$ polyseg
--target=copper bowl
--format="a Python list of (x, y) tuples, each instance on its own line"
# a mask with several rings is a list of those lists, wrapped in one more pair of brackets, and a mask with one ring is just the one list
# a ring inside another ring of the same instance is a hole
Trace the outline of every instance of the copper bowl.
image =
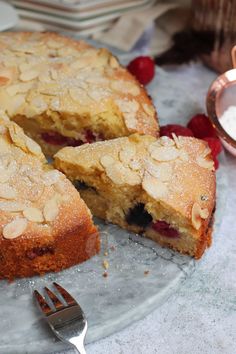
[(236, 157), (236, 140), (234, 140), (222, 126), (220, 122), (220, 119), (222, 115), (227, 108), (232, 105), (236, 106), (236, 45), (232, 50), (232, 58), (234, 69), (228, 71), (218, 77), (212, 84), (209, 89), (207, 96), (206, 104), (207, 110), (208, 115), (222, 142), (226, 149), (232, 154)]

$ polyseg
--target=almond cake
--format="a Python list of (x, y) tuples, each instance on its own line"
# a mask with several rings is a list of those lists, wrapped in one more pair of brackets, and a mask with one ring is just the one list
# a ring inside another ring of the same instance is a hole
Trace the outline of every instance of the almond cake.
[(160, 245), (172, 248), (182, 253), (193, 256), (197, 259), (201, 257), (204, 251), (211, 243), (212, 224), (215, 201), (215, 194), (216, 184), (214, 166), (209, 148), (206, 142), (190, 137), (177, 137), (173, 134), (173, 139), (163, 137), (159, 139), (149, 136), (142, 136), (135, 134), (128, 137), (124, 137), (104, 142), (98, 142), (77, 147), (65, 147), (55, 155), (55, 166), (64, 173), (75, 184), (84, 200), (94, 215), (108, 221), (157, 241)]
[(89, 142), (111, 139), (116, 137), (127, 136), (134, 132), (156, 136), (160, 134), (155, 109), (145, 90), (129, 72), (121, 66), (115, 57), (107, 49), (97, 49), (82, 41), (78, 41), (53, 33), (41, 33), (5, 32), (0, 34), (0, 106), (10, 118), (22, 127), (27, 134), (40, 144), (45, 154), (51, 156), (60, 148), (67, 145), (76, 146)]
[(36, 274), (43, 274), (49, 271), (58, 271), (86, 260), (98, 252), (100, 247), (99, 235), (97, 229), (93, 224), (90, 212), (74, 187), (64, 175), (47, 164), (44, 156), (39, 145), (25, 135), (22, 130), (16, 123), (0, 119), (0, 279), (12, 279), (18, 277), (24, 277)]

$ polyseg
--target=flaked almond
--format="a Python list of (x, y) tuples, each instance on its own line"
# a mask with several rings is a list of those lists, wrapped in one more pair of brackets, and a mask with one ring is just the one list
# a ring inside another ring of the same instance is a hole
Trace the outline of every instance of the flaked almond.
[(105, 155), (101, 157), (100, 161), (101, 165), (105, 168), (115, 163), (115, 161), (113, 157), (109, 155)]
[(55, 170), (51, 170), (46, 172), (45, 172), (42, 177), (45, 185), (48, 186), (50, 186), (58, 182), (59, 179), (61, 175), (59, 171)]
[(17, 218), (12, 221), (4, 226), (3, 229), (3, 237), (6, 239), (13, 239), (18, 237), (22, 235), (25, 231), (27, 227), (27, 220), (23, 218)]
[(205, 157), (199, 156), (201, 157), (197, 157), (196, 162), (199, 166), (205, 168), (209, 170), (214, 171), (214, 162), (212, 160), (208, 159), (205, 158)]
[(6, 88), (7, 93), (11, 96), (15, 96), (18, 93), (24, 93), (28, 92), (31, 88), (32, 87), (32, 83), (18, 83), (20, 84), (15, 84), (10, 86)]
[(115, 69), (119, 67), (120, 66), (118, 61), (115, 57), (111, 56), (109, 59), (109, 63), (112, 68)]
[(181, 149), (182, 145), (180, 141), (179, 137), (177, 137), (175, 133), (172, 133), (172, 136), (176, 146), (178, 149)]
[(175, 144), (175, 142), (173, 141), (174, 140), (166, 136), (163, 136), (159, 138), (160, 144), (163, 146), (167, 147), (174, 146)]
[(143, 189), (147, 192), (148, 195), (155, 199), (159, 199), (163, 197), (167, 194), (168, 190), (166, 185), (160, 180), (152, 176), (148, 173), (146, 172), (143, 179), (142, 184)]
[(138, 171), (142, 168), (142, 164), (141, 160), (138, 159), (134, 159), (129, 162), (129, 166), (132, 170), (137, 171)]
[(51, 222), (55, 220), (59, 212), (59, 209), (57, 200), (55, 197), (47, 201), (45, 205), (43, 210), (43, 214), (45, 218), (46, 221)]
[(37, 208), (33, 207), (27, 207), (23, 212), (24, 217), (30, 221), (35, 222), (39, 222), (39, 223), (44, 221), (43, 215), (41, 210)]
[(50, 40), (49, 41), (48, 40), (46, 44), (49, 48), (54, 49), (59, 49), (63, 47), (64, 45), (64, 43), (60, 41)]
[(12, 160), (8, 166), (6, 166), (4, 165), (0, 167), (0, 183), (4, 183), (9, 181), (15, 174), (17, 169), (17, 165), (15, 160)]
[(15, 199), (17, 197), (17, 193), (15, 189), (8, 184), (6, 183), (2, 183), (4, 184), (0, 184), (0, 198), (7, 199)]
[(206, 219), (209, 215), (209, 213), (207, 209), (202, 209), (198, 203), (194, 203), (192, 209), (192, 221), (194, 228), (198, 230), (201, 226), (202, 221), (200, 220), (202, 219)]
[(16, 212), (24, 210), (26, 207), (26, 205), (20, 202), (12, 201), (0, 201), (0, 210), (10, 212)]
[(172, 175), (172, 167), (170, 164), (166, 163), (162, 162), (164, 163), (155, 164), (151, 161), (147, 161), (146, 164), (146, 169), (150, 175), (159, 179), (162, 181), (167, 181), (171, 179)]
[(12, 140), (15, 145), (19, 147), (25, 151), (26, 151), (26, 137), (24, 134), (23, 130), (17, 124), (13, 123), (9, 126), (9, 133)]
[(179, 149), (178, 151), (175, 147), (169, 146), (162, 146), (164, 147), (155, 148), (157, 149), (153, 150), (151, 154), (152, 158), (158, 161), (171, 161), (177, 159), (179, 156)]
[(138, 96), (140, 93), (140, 88), (136, 85), (133, 83), (129, 81), (121, 80), (115, 80), (117, 81), (112, 81), (110, 84), (111, 88), (116, 91), (120, 92), (124, 94), (130, 94), (134, 96)]
[(120, 185), (125, 184), (134, 185), (132, 186), (137, 185), (141, 183), (141, 178), (137, 172), (131, 170), (131, 169), (124, 167), (122, 163), (118, 162), (115, 163), (107, 166), (105, 170), (107, 175), (112, 181), (114, 183)]
[(30, 81), (38, 77), (39, 76), (39, 72), (35, 70), (28, 70), (26, 71), (21, 73), (19, 77), (21, 81), (25, 82)]
[(91, 102), (91, 98), (90, 98), (85, 90), (81, 88), (70, 88), (69, 91), (70, 97), (75, 101), (85, 105)]
[(154, 115), (155, 111), (152, 105), (145, 103), (143, 103), (142, 106), (143, 109), (148, 116), (152, 116)]
[(129, 164), (129, 163), (133, 157), (134, 159), (134, 157), (136, 153), (136, 149), (134, 145), (131, 144), (126, 146), (119, 152), (119, 157), (121, 162), (125, 164)]
[(17, 114), (18, 110), (26, 103), (25, 100), (25, 95), (23, 94), (17, 94), (17, 95), (12, 97), (11, 100), (11, 104), (7, 109), (7, 113), (10, 115), (8, 116), (12, 116), (16, 114)]
[(31, 139), (27, 137), (26, 138), (26, 145), (29, 151), (33, 154), (37, 156), (38, 155), (42, 154), (42, 152), (41, 148), (36, 142)]

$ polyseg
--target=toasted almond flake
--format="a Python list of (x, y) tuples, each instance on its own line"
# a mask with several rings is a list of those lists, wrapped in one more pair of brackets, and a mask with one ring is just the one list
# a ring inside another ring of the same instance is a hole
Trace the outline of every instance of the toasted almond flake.
[(8, 131), (6, 127), (4, 126), (0, 126), (0, 134), (2, 135), (6, 134), (7, 130)]
[(31, 88), (32, 87), (32, 83), (18, 83), (20, 84), (15, 84), (10, 86), (6, 88), (7, 93), (11, 96), (15, 96), (18, 93), (24, 93), (28, 92)]
[(114, 69), (118, 68), (120, 66), (118, 61), (115, 57), (111, 56), (109, 60), (109, 62), (110, 66)]
[(177, 137), (175, 133), (172, 133), (172, 136), (177, 148), (180, 149), (181, 149), (182, 145), (180, 141), (179, 137)]
[(31, 101), (32, 105), (34, 105), (34, 107), (35, 107), (40, 111), (38, 112), (42, 112), (45, 111), (48, 107), (48, 106), (44, 99), (40, 96), (38, 96), (34, 97)]
[(157, 149), (153, 150), (151, 154), (152, 158), (158, 161), (169, 161), (177, 159), (179, 156), (179, 149), (178, 151), (175, 147), (167, 146), (162, 146), (164, 147), (155, 148)]
[(153, 116), (155, 112), (155, 111), (152, 105), (150, 104), (145, 103), (143, 104), (142, 105), (143, 109), (148, 116)]
[(51, 76), (53, 80), (57, 80), (58, 76), (58, 72), (54, 69), (52, 67), (50, 71), (51, 75)]
[(17, 218), (12, 221), (4, 226), (3, 231), (3, 237), (6, 239), (13, 239), (18, 237), (22, 235), (25, 231), (27, 227), (27, 220), (23, 218)]
[(159, 138), (158, 140), (152, 143), (148, 146), (148, 149), (147, 149), (150, 154), (158, 148), (162, 146)]
[(126, 184), (133, 185), (137, 185), (141, 183), (141, 178), (138, 173), (133, 171), (128, 168), (124, 167), (122, 163), (118, 162), (115, 162), (114, 164), (106, 166), (106, 172), (107, 176), (111, 179), (113, 183), (120, 185)]
[(10, 178), (11, 176), (9, 172), (10, 171), (4, 170), (1, 168), (0, 171), (0, 183), (4, 183), (8, 181)]
[(44, 207), (43, 212), (44, 216), (46, 221), (51, 222), (55, 220), (59, 212), (58, 203), (55, 197), (47, 201)]
[(20, 77), (19, 77), (21, 81), (25, 82), (30, 81), (38, 77), (39, 73), (38, 71), (34, 70), (28, 70), (26, 71), (21, 73)]
[(114, 164), (115, 162), (114, 158), (112, 156), (108, 155), (105, 155), (101, 157), (100, 162), (102, 166), (106, 168), (107, 167), (110, 165)]
[(26, 147), (25, 143), (26, 137), (24, 134), (23, 130), (17, 124), (13, 123), (9, 126), (8, 130), (9, 129), (10, 136), (14, 144), (19, 147), (25, 151), (25, 147)]
[(27, 207), (23, 212), (24, 217), (30, 221), (35, 222), (39, 222), (39, 223), (44, 221), (43, 215), (41, 210), (37, 208), (33, 207)]
[(0, 210), (5, 211), (12, 212), (16, 212), (24, 210), (26, 207), (26, 205), (20, 202), (12, 201), (0, 201)]
[(8, 184), (4, 183), (2, 184), (0, 184), (0, 198), (7, 199), (15, 199), (17, 197), (17, 193), (15, 189)]
[(64, 45), (64, 43), (60, 41), (50, 40), (49, 41), (48, 40), (46, 44), (49, 48), (54, 49), (59, 49), (63, 47)]
[(44, 191), (44, 187), (42, 183), (40, 183), (41, 181), (36, 182), (35, 180), (34, 183), (32, 187), (28, 192), (27, 195), (27, 199), (34, 202), (35, 201), (39, 200), (39, 199), (42, 195)]
[(172, 167), (170, 164), (166, 163), (162, 162), (164, 163), (155, 164), (151, 161), (149, 159), (146, 163), (146, 169), (150, 175), (159, 179), (162, 181), (167, 181), (171, 179), (172, 175)]
[(206, 148), (205, 146), (205, 148), (201, 154), (202, 157), (205, 157), (211, 153), (211, 151), (208, 145)]
[(204, 157), (200, 156), (201, 157), (197, 157), (196, 162), (199, 166), (205, 168), (209, 170), (214, 171), (214, 162), (211, 160), (209, 160)]
[(70, 88), (69, 91), (70, 96), (74, 101), (79, 102), (84, 105), (89, 103), (90, 101), (91, 103), (91, 98), (90, 98), (85, 90), (81, 88)]
[(173, 146), (174, 148), (175, 142), (173, 141), (174, 140), (166, 136), (163, 136), (159, 138), (160, 144), (163, 146), (167, 147), (171, 147)]
[(138, 96), (140, 93), (140, 88), (135, 84), (129, 81), (121, 80), (115, 80), (117, 81), (112, 81), (110, 84), (111, 88), (116, 91), (119, 91), (124, 94), (130, 94), (134, 96)]
[[(9, 181), (9, 179), (15, 175), (17, 169), (17, 165), (15, 160), (12, 160), (8, 166), (6, 166), (4, 165), (0, 167), (0, 183), (4, 183)], [(5, 162), (7, 162), (6, 160)]]
[(136, 171), (140, 170), (142, 166), (142, 162), (140, 160), (134, 159), (135, 160), (131, 160), (129, 164), (129, 166), (132, 170)]
[(179, 156), (182, 161), (189, 161), (189, 156), (187, 152), (185, 150), (181, 149), (180, 152)]
[(207, 219), (207, 218), (209, 215), (209, 213), (207, 209), (202, 209), (198, 203), (194, 203), (192, 209), (192, 221), (194, 228), (198, 230), (201, 226), (201, 219)]
[(59, 171), (55, 170), (52, 170), (45, 172), (42, 177), (43, 177), (44, 184), (47, 186), (50, 186), (58, 182), (59, 179), (61, 175)]
[(9, 116), (13, 116), (13, 115), (17, 114), (18, 110), (25, 104), (25, 95), (23, 94), (17, 94), (17, 95), (11, 98), (11, 105), (7, 108), (7, 112)]
[(29, 151), (33, 154), (37, 156), (38, 155), (42, 154), (42, 152), (41, 148), (36, 142), (31, 139), (27, 137), (26, 138), (26, 145)]
[(136, 149), (134, 145), (131, 144), (127, 146), (122, 149), (119, 153), (119, 157), (121, 162), (125, 164), (129, 164), (129, 163), (133, 157), (134, 157), (136, 153)]
[(146, 191), (148, 195), (155, 199), (159, 199), (163, 197), (167, 194), (168, 190), (166, 185), (160, 180), (150, 175), (149, 173), (145, 172), (144, 177), (142, 182), (142, 186), (145, 191)]

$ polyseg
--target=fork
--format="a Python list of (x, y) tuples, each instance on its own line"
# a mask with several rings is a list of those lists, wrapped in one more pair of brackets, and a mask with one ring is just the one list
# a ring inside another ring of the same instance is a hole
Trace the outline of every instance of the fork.
[(53, 284), (56, 289), (63, 299), (67, 305), (64, 305), (60, 299), (50, 290), (46, 286), (44, 289), (46, 294), (50, 301), (51, 302), (46, 301), (44, 297), (35, 289), (34, 294), (40, 309), (45, 316), (45, 318), (50, 327), (57, 337), (62, 341), (66, 343), (70, 343), (81, 354), (86, 354), (84, 346), (84, 340), (87, 330), (87, 321), (83, 312), (80, 306), (76, 301), (63, 287), (58, 284), (54, 282)]

